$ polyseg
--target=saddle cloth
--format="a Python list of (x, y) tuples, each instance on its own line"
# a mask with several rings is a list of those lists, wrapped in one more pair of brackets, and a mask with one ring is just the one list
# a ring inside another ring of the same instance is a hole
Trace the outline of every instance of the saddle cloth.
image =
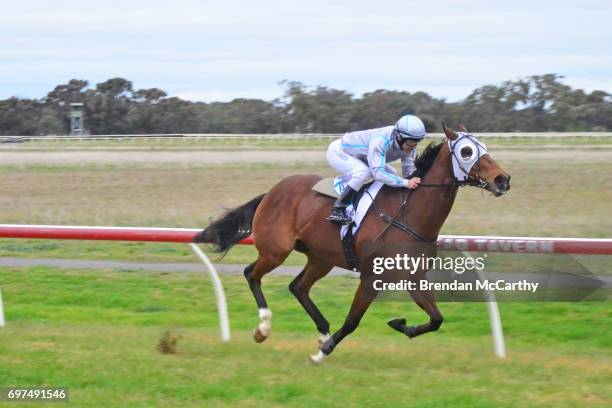
[[(353, 201), (357, 201), (356, 209), (352, 202), (346, 209), (346, 213), (352, 220), (351, 225), (343, 225), (340, 230), (340, 239), (344, 238), (350, 226), (352, 226), (352, 234), (356, 235), (361, 223), (381, 188), (383, 183), (375, 181), (365, 185), (355, 196)], [(327, 178), (323, 179), (314, 185), (312, 189), (317, 192), (335, 198), (337, 198), (346, 187), (347, 180), (345, 176), (339, 176), (335, 178)]]

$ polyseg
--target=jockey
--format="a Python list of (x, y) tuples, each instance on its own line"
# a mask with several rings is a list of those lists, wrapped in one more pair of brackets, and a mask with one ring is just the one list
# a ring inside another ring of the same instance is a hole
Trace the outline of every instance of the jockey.
[[(418, 177), (408, 178), (416, 169), (414, 162), (416, 155), (416, 146), (426, 135), (425, 125), (418, 117), (411, 115), (405, 115), (398, 120), (395, 126), (391, 126), (347, 133), (340, 139), (336, 140), (329, 145), (327, 152), (328, 163), (335, 169), (345, 176), (348, 181), (346, 187), (334, 204), (330, 216), (326, 219), (339, 224), (348, 224), (352, 220), (345, 213), (345, 209), (350, 203), (355, 193), (371, 178), (390, 186), (415, 189), (421, 181)], [(399, 177), (394, 169), (388, 163), (401, 158), (403, 177)]]

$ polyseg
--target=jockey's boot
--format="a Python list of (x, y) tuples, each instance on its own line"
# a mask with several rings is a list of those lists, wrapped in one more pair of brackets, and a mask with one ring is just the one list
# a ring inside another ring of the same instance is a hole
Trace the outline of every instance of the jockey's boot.
[(336, 224), (345, 225), (351, 223), (351, 218), (347, 216), (345, 210), (351, 201), (356, 191), (349, 186), (348, 185), (341, 195), (335, 202), (330, 214), (326, 219)]

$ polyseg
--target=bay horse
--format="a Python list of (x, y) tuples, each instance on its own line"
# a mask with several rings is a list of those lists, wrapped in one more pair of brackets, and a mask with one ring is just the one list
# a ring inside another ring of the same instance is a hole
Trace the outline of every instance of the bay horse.
[[(253, 334), (255, 341), (262, 342), (270, 335), (272, 315), (262, 291), (262, 277), (280, 265), (293, 250), (304, 253), (308, 259), (305, 267), (289, 285), (289, 289), (314, 322), (319, 333), (319, 351), (309, 359), (315, 363), (321, 363), (347, 335), (354, 331), (376, 295), (368, 286), (364, 277), (371, 273), (371, 266), (361, 261), (358, 268), (361, 278), (348, 314), (341, 328), (330, 336), (329, 323), (308, 295), (313, 284), (328, 274), (334, 266), (348, 268), (339, 235), (339, 226), (326, 220), (334, 200), (311, 190), (322, 177), (314, 175), (294, 175), (282, 180), (267, 192), (236, 208), (228, 211), (197, 235), (194, 242), (214, 243), (218, 252), (226, 252), (235, 244), (252, 234), (258, 254), (257, 259), (245, 268), (244, 275), (257, 303), (260, 321)], [(435, 244), (440, 230), (452, 208), (459, 186), (470, 185), (485, 189), (499, 197), (510, 189), (510, 178), (488, 153), (485, 145), (480, 142), (460, 124), (458, 132), (443, 125), (446, 140), (436, 145), (430, 144), (416, 160), (417, 173), (422, 179), (422, 185), (414, 190), (383, 186), (372, 204), (376, 211), (370, 210), (363, 220), (355, 241), (356, 253), (363, 256), (376, 244), (408, 244), (421, 241)], [(429, 316), (429, 322), (416, 326), (407, 326), (404, 319), (395, 319), (388, 322), (391, 327), (411, 338), (438, 329), (444, 320), (438, 309), (432, 292), (428, 290), (410, 290), (409, 295)], [(385, 220), (381, 214), (393, 214)], [(424, 276), (426, 270), (421, 270), (420, 277)]]

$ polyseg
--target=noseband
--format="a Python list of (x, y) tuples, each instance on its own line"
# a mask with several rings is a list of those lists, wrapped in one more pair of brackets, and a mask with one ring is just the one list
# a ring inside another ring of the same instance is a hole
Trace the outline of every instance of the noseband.
[[(460, 135), (454, 142), (449, 139), (448, 144), (451, 155), (451, 166), (454, 158), (458, 167), (465, 175), (461, 180), (456, 176), (453, 165), (453, 181), (450, 183), (422, 183), (417, 187), (428, 187), (432, 188), (437, 187), (441, 188), (471, 186), (483, 189), (487, 189), (488, 182), (480, 177), (480, 159), (487, 151), (486, 147), (479, 142), (471, 135), (464, 133), (460, 133)], [(398, 221), (397, 218), (406, 206), (411, 196), (413, 190), (409, 190), (406, 198), (401, 198), (399, 207), (395, 215), (392, 217), (378, 211), (373, 200), (373, 206), (379, 217), (387, 224), (383, 230), (376, 236), (373, 242), (377, 241), (389, 227), (393, 226), (410, 235), (422, 242), (428, 242), (428, 240), (418, 233), (411, 227)], [(477, 158), (467, 171), (462, 165), (455, 151), (459, 141), (465, 138), (469, 139), (476, 147)], [(471, 178), (469, 172), (476, 165), (476, 178)]]

